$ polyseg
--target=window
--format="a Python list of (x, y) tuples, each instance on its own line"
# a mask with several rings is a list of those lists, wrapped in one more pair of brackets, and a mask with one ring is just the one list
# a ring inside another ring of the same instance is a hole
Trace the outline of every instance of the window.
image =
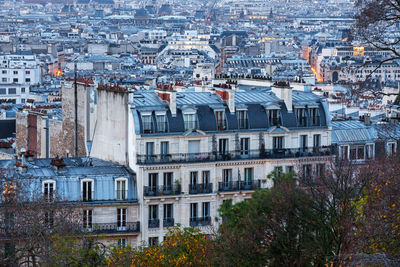
[(225, 184), (229, 184), (232, 180), (232, 169), (223, 169), (223, 183)]
[(203, 202), (202, 205), (202, 217), (210, 217), (210, 202)]
[(160, 146), (161, 153), (161, 157), (162, 159), (166, 159), (168, 154), (169, 154), (169, 142), (166, 141), (164, 142), (165, 141), (161, 142), (161, 148)]
[(15, 75), (18, 75), (18, 71), (13, 71), (14, 76)]
[(316, 167), (316, 177), (320, 177), (324, 175), (325, 171), (325, 164), (317, 164)]
[(146, 158), (148, 161), (152, 161), (154, 156), (154, 142), (146, 142)]
[(364, 145), (355, 145), (350, 147), (350, 159), (353, 160), (361, 160), (365, 159), (364, 150)]
[(173, 211), (173, 204), (164, 204), (163, 209), (163, 226), (166, 227), (170, 227), (174, 226)]
[(13, 83), (18, 83), (18, 78), (13, 78)]
[(2, 74), (7, 74), (7, 70), (2, 70)]
[(81, 190), (82, 200), (85, 201), (91, 201), (93, 200), (94, 192), (94, 184), (93, 180), (82, 180), (81, 185)]
[(126, 230), (126, 226), (127, 210), (126, 208), (118, 208), (117, 211), (117, 229), (120, 230)]
[(271, 126), (277, 126), (281, 124), (280, 110), (276, 109), (271, 109), (273, 110), (268, 110), (268, 117), (270, 125)]
[(149, 191), (155, 193), (157, 192), (158, 180), (158, 173), (149, 173), (148, 180)]
[(302, 127), (306, 126), (306, 116), (305, 109), (303, 108), (298, 108), (300, 109), (295, 109), (296, 116), (297, 122), (297, 126), (302, 126)]
[(2, 78), (2, 82), (5, 82), (3, 83), (7, 82), (7, 78)]
[(247, 111), (245, 110), (240, 110), (238, 111), (237, 112), (237, 117), (238, 121), (239, 129), (247, 129), (248, 127)]
[(0, 95), (5, 95), (6, 93), (6, 89), (4, 88), (0, 88)]
[(164, 133), (162, 132), (167, 132), (167, 123), (166, 116), (164, 115), (157, 115), (156, 117), (158, 132)]
[(196, 185), (197, 183), (198, 176), (198, 172), (197, 171), (193, 171), (191, 172), (190, 173), (190, 184), (192, 185)]
[(319, 126), (320, 124), (320, 120), (318, 108), (310, 108), (309, 111), (309, 116), (311, 119), (311, 125), (314, 126)]
[(8, 94), (11, 95), (15, 95), (16, 93), (16, 88), (9, 88), (8, 90)]
[(283, 170), (282, 166), (276, 166), (275, 168), (274, 166), (274, 171), (277, 177), (279, 177), (283, 174)]
[(143, 115), (142, 118), (143, 133), (152, 133), (152, 122), (151, 115)]
[(224, 111), (216, 111), (215, 113), (217, 125), (217, 129), (220, 130), (225, 130), (226, 128), (226, 123)]
[(198, 128), (196, 127), (197, 125), (196, 114), (184, 114), (184, 126), (185, 130), (190, 130)]
[(30, 71), (25, 71), (25, 74), (29, 75), (30, 73)]
[(395, 152), (396, 154), (396, 143), (394, 142), (388, 142), (386, 145), (386, 151), (388, 156), (389, 154), (389, 156), (394, 154)]
[(164, 191), (171, 191), (173, 186), (172, 187), (173, 181), (173, 173), (171, 172), (167, 172), (163, 174), (163, 179)]
[(52, 228), (54, 225), (54, 212), (52, 211), (47, 211), (46, 213), (45, 211), (44, 218), (44, 222), (47, 227)]
[(148, 240), (149, 246), (154, 246), (158, 245), (158, 237), (149, 237), (149, 242)]
[(30, 78), (26, 78), (25, 81), (26, 83), (30, 83), (31, 81), (31, 79)]
[(306, 165), (303, 165), (302, 172), (303, 170), (303, 178), (308, 179), (312, 178), (311, 177), (312, 171), (312, 165), (308, 164), (304, 164)]
[(348, 146), (340, 146), (339, 149), (339, 154), (341, 159), (348, 159)]
[(126, 178), (120, 178), (115, 181), (116, 185), (115, 187), (116, 189), (116, 199), (119, 200), (126, 200), (128, 195), (128, 191), (127, 180)]
[(321, 136), (320, 134), (317, 134), (313, 135), (313, 144), (314, 148), (319, 148), (321, 145)]
[(125, 248), (126, 248), (127, 244), (127, 239), (123, 238), (119, 238), (121, 239), (118, 239), (118, 247), (122, 249)]
[(25, 93), (25, 88), (23, 86), (21, 89), (21, 93)]
[(294, 167), (292, 166), (286, 166), (286, 173), (293, 173), (294, 171)]
[(197, 218), (198, 216), (197, 210), (198, 204), (196, 203), (191, 203), (190, 206), (190, 218), (193, 219)]
[(283, 138), (285, 137), (280, 136), (278, 137), (273, 137), (273, 148), (274, 150), (278, 150), (283, 149)]
[(374, 157), (374, 145), (372, 144), (367, 144), (366, 147), (366, 158), (369, 159), (373, 159)]
[(303, 151), (307, 150), (308, 142), (308, 135), (300, 135), (300, 145), (301, 151)]
[(219, 139), (219, 154), (222, 155), (227, 155), (229, 151), (228, 144), (228, 139), (222, 138), (224, 139)]
[(253, 168), (245, 168), (244, 171), (244, 180), (246, 184), (251, 184), (253, 180)]
[(91, 210), (83, 210), (83, 228), (86, 230), (91, 231), (92, 229), (92, 220), (93, 222), (92, 217), (93, 211)]
[(249, 155), (249, 150), (250, 144), (249, 146), (250, 140), (250, 138), (241, 138), (240, 141), (240, 154), (243, 156)]
[(205, 184), (209, 184), (210, 182), (210, 171), (203, 171), (202, 174), (202, 183)]
[(157, 228), (159, 227), (158, 210), (158, 205), (149, 205), (149, 228)]
[(52, 201), (54, 196), (55, 186), (55, 181), (51, 181), (53, 180), (49, 181), (44, 181), (43, 184), (43, 191), (44, 197), (46, 201)]

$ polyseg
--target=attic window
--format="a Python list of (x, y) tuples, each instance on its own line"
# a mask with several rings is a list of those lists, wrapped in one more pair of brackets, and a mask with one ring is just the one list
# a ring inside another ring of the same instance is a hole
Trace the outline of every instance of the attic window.
[(215, 115), (217, 124), (217, 128), (219, 131), (224, 130), (226, 130), (226, 123), (225, 112), (223, 111), (215, 111)]
[(152, 133), (153, 131), (152, 119), (150, 114), (143, 114), (142, 117), (142, 123), (143, 129), (143, 133)]

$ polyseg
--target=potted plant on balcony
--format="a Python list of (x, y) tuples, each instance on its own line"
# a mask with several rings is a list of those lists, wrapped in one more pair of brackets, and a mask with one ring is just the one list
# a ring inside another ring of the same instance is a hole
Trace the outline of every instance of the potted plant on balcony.
[(57, 170), (64, 169), (66, 165), (63, 159), (58, 157), (58, 155), (56, 158), (52, 159), (51, 164), (55, 170)]

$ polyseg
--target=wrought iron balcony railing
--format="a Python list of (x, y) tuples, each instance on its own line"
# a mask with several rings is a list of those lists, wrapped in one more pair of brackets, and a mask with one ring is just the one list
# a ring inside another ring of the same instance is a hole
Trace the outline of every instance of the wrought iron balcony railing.
[(177, 195), (181, 194), (181, 185), (179, 184), (173, 184), (175, 185), (171, 185), (151, 186), (144, 186), (144, 196), (162, 196), (173, 195)]
[(94, 223), (87, 225), (84, 226), (84, 230), (88, 232), (91, 232), (96, 234), (101, 233), (116, 233), (120, 232), (133, 233), (140, 232), (140, 222), (123, 222), (119, 223)]
[(209, 216), (205, 216), (207, 217), (198, 217), (190, 218), (190, 226), (202, 226), (211, 225), (211, 217)]
[(174, 225), (174, 218), (164, 218), (163, 221), (163, 227), (173, 227)]
[(159, 228), (160, 226), (160, 220), (158, 219), (149, 219), (148, 222), (148, 228)]
[(189, 184), (189, 194), (204, 194), (211, 193), (212, 191), (212, 183), (207, 183), (205, 184)]
[(257, 189), (261, 187), (261, 180), (251, 180), (249, 181), (233, 181), (223, 182), (219, 182), (218, 187), (218, 191), (223, 192), (237, 191), (248, 190), (253, 190)]

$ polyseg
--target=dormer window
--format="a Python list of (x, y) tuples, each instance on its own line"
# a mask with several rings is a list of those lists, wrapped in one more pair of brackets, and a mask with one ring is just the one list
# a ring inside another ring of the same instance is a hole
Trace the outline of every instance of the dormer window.
[(167, 126), (167, 122), (166, 115), (164, 114), (156, 114), (157, 128), (158, 132), (163, 133), (167, 132), (168, 128)]
[(223, 111), (216, 111), (215, 113), (217, 125), (217, 129), (220, 131), (222, 130), (226, 130), (226, 123), (225, 112)]
[(93, 201), (94, 197), (94, 180), (92, 179), (85, 179), (81, 181), (81, 195), (82, 201), (86, 202), (89, 201)]
[(153, 132), (153, 128), (151, 114), (145, 114), (147, 115), (142, 115), (142, 119), (143, 133), (151, 133)]
[(305, 108), (299, 108), (295, 109), (295, 110), (297, 122), (297, 126), (303, 127), (307, 126), (306, 119), (306, 115)]
[(119, 200), (126, 200), (128, 196), (128, 179), (126, 178), (119, 178), (115, 180), (115, 187), (116, 193), (115, 191), (116, 199)]
[(196, 114), (194, 113), (187, 113), (189, 114), (184, 114), (184, 126), (185, 130), (189, 130), (196, 129), (197, 127), (197, 123)]
[(268, 110), (268, 117), (270, 124), (270, 126), (277, 126), (281, 125), (281, 121), (280, 110), (276, 109), (270, 109), (272, 110)]
[(53, 180), (45, 180), (47, 181), (43, 181), (42, 188), (42, 189), (44, 196), (45, 200), (49, 202), (53, 201), (55, 189), (56, 182)]
[(311, 125), (314, 126), (319, 126), (320, 124), (320, 119), (319, 112), (318, 108), (309, 108), (309, 116), (311, 121)]
[(248, 121), (247, 114), (247, 110), (238, 110), (237, 112), (236, 110), (238, 122), (239, 128), (240, 129), (247, 129), (248, 127)]

